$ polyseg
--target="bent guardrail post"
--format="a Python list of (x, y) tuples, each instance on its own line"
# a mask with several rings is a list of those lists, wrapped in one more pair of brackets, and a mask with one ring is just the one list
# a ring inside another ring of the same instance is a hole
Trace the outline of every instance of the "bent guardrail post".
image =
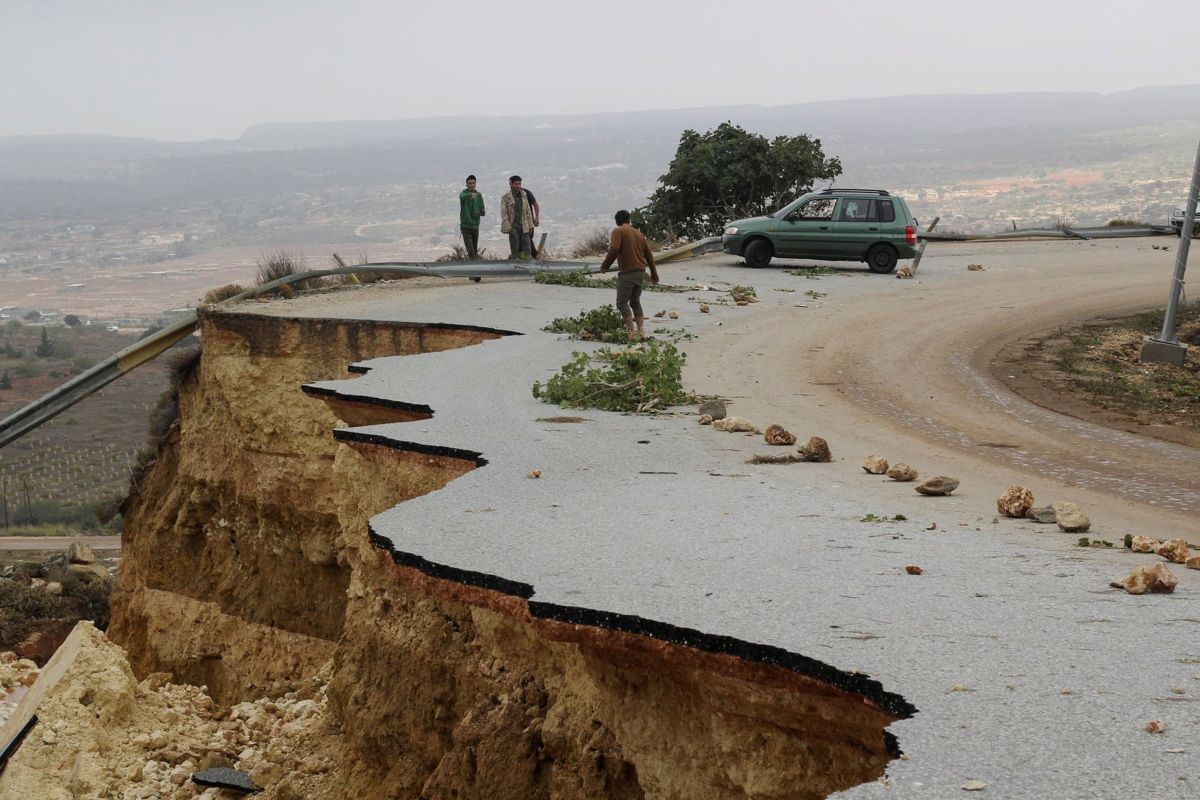
[[(919, 245), (911, 267), (911, 272), (915, 275), (928, 243), (928, 238), (923, 237)], [(928, 234), (932, 232), (940, 221), (940, 216), (936, 216), (927, 228), (925, 233)]]

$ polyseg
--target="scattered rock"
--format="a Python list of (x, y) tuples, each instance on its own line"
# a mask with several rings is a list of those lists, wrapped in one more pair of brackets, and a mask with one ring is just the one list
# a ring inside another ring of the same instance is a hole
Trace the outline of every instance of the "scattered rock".
[(1090, 527), (1090, 521), (1086, 515), (1075, 503), (1067, 502), (1057, 502), (1052, 505), (1056, 516), (1056, 522), (1060, 530), (1067, 532), (1086, 532)]
[(917, 565), (910, 564), (905, 567), (906, 573), (910, 575), (919, 575), (923, 574), (923, 568)]
[(679, 316), (678, 312), (672, 310), (668, 312), (668, 318), (673, 319), (677, 319), (680, 317)]
[(533, 469), (528, 472), (527, 478), (534, 479), (540, 478), (541, 474), (540, 470), (536, 469)]
[(897, 270), (896, 277), (899, 279), (912, 278), (916, 272), (909, 266), (905, 266)]
[(723, 401), (719, 399), (709, 399), (700, 404), (698, 414), (711, 416), (714, 421), (724, 419), (727, 415), (727, 410)]
[(827, 442), (822, 437), (816, 436), (812, 436), (806, 444), (798, 448), (798, 452), (804, 461), (815, 462), (830, 462), (833, 458)]
[(1166, 730), (1166, 725), (1162, 720), (1154, 719), (1147, 722), (1144, 729), (1149, 733), (1155, 734), (1164, 733)]
[(61, 596), (63, 592), (63, 585), (59, 582), (53, 581), (47, 583), (45, 587), (45, 592), (50, 595), (55, 596)]
[(889, 462), (883, 457), (872, 454), (865, 459), (862, 467), (865, 471), (871, 474), (887, 474), (889, 467)]
[(713, 417), (708, 414), (702, 414), (696, 419), (700, 425), (711, 425), (714, 421)]
[(921, 494), (931, 496), (945, 496), (951, 494), (959, 485), (959, 481), (954, 478), (946, 476), (936, 476), (926, 480), (916, 487), (916, 491)]
[(981, 264), (976, 263), (972, 263), (967, 265), (967, 271), (984, 271), (986, 268)]
[(1130, 549), (1134, 552), (1143, 553), (1153, 553), (1163, 543), (1159, 540), (1151, 537), (1140, 535), (1136, 535), (1132, 537)]
[(1052, 506), (1043, 506), (1028, 509), (1026, 516), (1029, 519), (1042, 524), (1056, 524), (1057, 518)]
[(966, 791), (981, 791), (986, 788), (987, 784), (981, 781), (976, 780), (972, 780), (963, 784), (961, 788)]
[(1186, 560), (1185, 564), (1186, 568), (1200, 570), (1200, 555), (1190, 557)]
[(661, 318), (665, 316), (666, 316), (667, 312), (666, 310), (661, 310), (652, 315), (656, 318)]
[(772, 424), (766, 430), (764, 436), (766, 443), (770, 445), (784, 445), (789, 446), (795, 444), (797, 438), (778, 424)]
[(1181, 538), (1177, 538), (1164, 541), (1154, 550), (1155, 553), (1173, 563), (1185, 563), (1189, 557), (1189, 550), (1187, 542)]
[(1011, 518), (1025, 518), (1033, 506), (1034, 498), (1033, 493), (1028, 489), (1019, 485), (1011, 485), (997, 501), (997, 510), (1003, 516)]
[(937, 530), (938, 526), (936, 522), (933, 522), (926, 526), (925, 530)]
[(903, 463), (899, 463), (890, 467), (887, 471), (887, 476), (895, 481), (906, 482), (915, 480), (918, 476), (918, 472), (908, 464)]
[(710, 305), (702, 303), (699, 307), (700, 313), (710, 313)]
[(751, 421), (743, 417), (737, 416), (733, 416), (722, 419), (714, 419), (713, 426), (715, 429), (729, 432), (743, 432), (758, 433), (758, 430)]
[(1138, 595), (1148, 593), (1173, 593), (1178, 581), (1176, 577), (1165, 564), (1159, 563), (1152, 566), (1142, 565), (1135, 568), (1127, 577), (1120, 581), (1114, 581), (1110, 585), (1115, 588), (1120, 588), (1131, 594)]

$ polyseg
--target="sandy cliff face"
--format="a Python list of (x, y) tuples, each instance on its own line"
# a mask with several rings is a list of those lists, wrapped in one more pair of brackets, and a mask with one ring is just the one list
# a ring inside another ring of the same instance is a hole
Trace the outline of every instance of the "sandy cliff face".
[(180, 418), (126, 509), (123, 564), (109, 636), (126, 647), (135, 675), (169, 672), (175, 681), (204, 685), (221, 705), (284, 693), (321, 673), (328, 677), (328, 707), (304, 734), (307, 747), (325, 754), (328, 766), (316, 771), (267, 771), (267, 797), (341, 798), (817, 797), (879, 776), (894, 753), (882, 729), (904, 711), (893, 704), (772, 663), (533, 613), (525, 597), (409, 563), (370, 540), (368, 519), (395, 504), (438, 488), (481, 463), (467, 454), (419, 454), (334, 430), (347, 424), (421, 419), (428, 410), (302, 393), (303, 382), (345, 377), (354, 361), (473, 345), (503, 332), (456, 327), (221, 314), (203, 319), (203, 355), (198, 369), (179, 389)]
[[(500, 336), (494, 331), (395, 324), (220, 315), (202, 322), (203, 353), (199, 367), (179, 390), (180, 417), (126, 510), (123, 569), (115, 597), (111, 637), (126, 646), (138, 674), (166, 669), (185, 682), (207, 685), (219, 701), (228, 702), (272, 691), (313, 672), (328, 659), (343, 627), (349, 570), (345, 562), (341, 506), (347, 502), (362, 506), (369, 499), (344, 500), (331, 478), (339, 446), (331, 432), (342, 423), (325, 404), (299, 391), (305, 381), (349, 377), (348, 365), (359, 360), (453, 348)], [(405, 498), (404, 491), (423, 493), (443, 484), (458, 473), (435, 468), (414, 481), (402, 482), (393, 498), (379, 498), (368, 513), (375, 513)]]

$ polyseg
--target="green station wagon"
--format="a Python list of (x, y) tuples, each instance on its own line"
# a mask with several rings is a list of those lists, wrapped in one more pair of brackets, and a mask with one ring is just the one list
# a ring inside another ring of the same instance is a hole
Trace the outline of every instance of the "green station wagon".
[(724, 253), (742, 256), (750, 267), (766, 267), (773, 257), (866, 262), (870, 270), (877, 273), (887, 273), (894, 270), (899, 259), (910, 259), (916, 255), (916, 223), (903, 199), (883, 190), (828, 189), (805, 194), (772, 214), (732, 222), (725, 228), (722, 240)]

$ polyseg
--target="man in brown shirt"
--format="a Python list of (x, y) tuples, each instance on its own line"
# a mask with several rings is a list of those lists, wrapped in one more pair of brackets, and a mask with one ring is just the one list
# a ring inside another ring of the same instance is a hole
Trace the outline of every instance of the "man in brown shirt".
[(615, 216), (617, 227), (612, 231), (608, 252), (600, 268), (600, 272), (608, 272), (614, 261), (618, 262), (617, 291), (617, 308), (623, 317), (630, 339), (639, 339), (643, 334), (644, 315), (640, 299), (647, 269), (649, 269), (651, 284), (659, 284), (659, 278), (652, 253), (644, 235), (630, 224), (631, 216), (627, 210), (619, 210)]

